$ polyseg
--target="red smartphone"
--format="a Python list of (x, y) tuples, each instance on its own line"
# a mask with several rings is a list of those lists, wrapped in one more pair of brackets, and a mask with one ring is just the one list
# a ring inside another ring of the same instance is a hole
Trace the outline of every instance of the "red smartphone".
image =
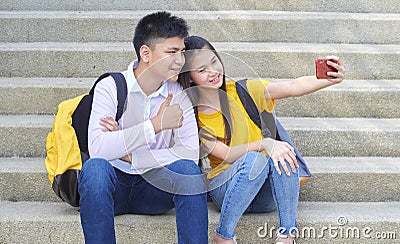
[(316, 66), (316, 75), (317, 79), (328, 79), (335, 78), (335, 77), (329, 76), (328, 77), (327, 72), (337, 72), (337, 70), (327, 64), (327, 61), (330, 61), (336, 63), (336, 60), (327, 58), (318, 58), (315, 60)]

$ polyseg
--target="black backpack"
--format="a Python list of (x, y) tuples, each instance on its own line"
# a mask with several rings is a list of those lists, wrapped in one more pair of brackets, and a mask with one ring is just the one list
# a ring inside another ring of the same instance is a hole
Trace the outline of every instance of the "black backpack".
[(294, 148), (299, 166), (300, 185), (302, 185), (308, 181), (312, 175), (307, 166), (305, 161), (298, 150), (294, 145), (285, 129), (279, 121), (273, 114), (266, 111), (259, 112), (259, 111), (254, 101), (248, 91), (247, 84), (247, 79), (241, 79), (243, 80), (236, 81), (235, 85), (237, 93), (247, 113), (252, 120), (261, 130), (264, 138), (270, 137), (277, 140), (284, 141), (288, 143)]

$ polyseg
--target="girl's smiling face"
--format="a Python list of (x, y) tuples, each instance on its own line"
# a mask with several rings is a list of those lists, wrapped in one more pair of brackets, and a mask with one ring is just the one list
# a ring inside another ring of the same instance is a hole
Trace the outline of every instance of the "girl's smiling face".
[(223, 65), (219, 59), (212, 50), (205, 48), (198, 50), (189, 50), (186, 52), (194, 52), (189, 56), (191, 56), (189, 60), (186, 60), (189, 62), (191, 82), (198, 86), (203, 86), (212, 87), (217, 89), (221, 87), (223, 83)]

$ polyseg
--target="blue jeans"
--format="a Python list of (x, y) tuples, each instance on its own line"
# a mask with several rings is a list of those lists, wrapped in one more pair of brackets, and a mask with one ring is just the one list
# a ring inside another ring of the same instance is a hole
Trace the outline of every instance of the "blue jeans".
[(271, 212), (277, 208), (280, 222), (280, 233), (285, 234), (293, 233), (293, 228), (297, 228), (296, 219), (296, 212), (298, 204), (299, 188), (299, 181), (298, 170), (289, 176), (286, 175), (281, 166), (282, 175), (278, 175), (271, 159), (258, 152), (249, 152), (240, 158), (230, 167), (210, 181), (210, 196), (217, 207), (221, 212), (219, 223), (216, 232), (224, 238), (229, 239), (234, 238), (234, 231), (241, 216), (245, 213), (260, 213)]
[[(174, 208), (176, 212), (176, 223), (178, 235), (178, 243), (208, 243), (208, 220), (207, 201), (204, 178), (199, 167), (193, 161), (185, 160), (179, 160), (161, 169), (151, 170), (149, 174), (139, 175), (133, 175), (125, 173), (113, 167), (107, 160), (95, 158), (85, 162), (80, 173), (78, 189), (80, 194), (80, 217), (86, 243), (116, 243), (114, 224), (114, 216), (126, 214), (160, 215)], [(205, 190), (201, 193), (181, 195), (162, 190), (150, 183), (147, 179), (162, 180), (164, 186), (169, 184), (171, 189), (183, 189), (188, 183), (184, 181), (177, 181), (173, 175), (193, 176), (191, 182), (199, 185)]]

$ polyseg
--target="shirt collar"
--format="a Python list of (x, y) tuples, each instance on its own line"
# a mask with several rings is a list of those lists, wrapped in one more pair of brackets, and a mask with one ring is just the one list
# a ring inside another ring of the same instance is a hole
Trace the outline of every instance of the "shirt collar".
[[(127, 81), (128, 93), (131, 92), (139, 92), (146, 96), (138, 83), (133, 71), (135, 69), (138, 67), (138, 60), (134, 60), (128, 67), (127, 76)], [(169, 82), (165, 81), (161, 84), (160, 88), (153, 93), (148, 96), (149, 98), (152, 97), (156, 97), (160, 95), (161, 95), (166, 98), (168, 95), (168, 83)]]

